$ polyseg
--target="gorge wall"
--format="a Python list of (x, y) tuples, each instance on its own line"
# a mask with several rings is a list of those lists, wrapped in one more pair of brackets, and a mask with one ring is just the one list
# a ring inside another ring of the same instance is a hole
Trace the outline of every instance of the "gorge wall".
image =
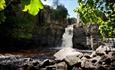
[(83, 49), (88, 49), (90, 47), (87, 47), (86, 42), (86, 33), (82, 26), (80, 27), (78, 27), (74, 26), (73, 35), (73, 46), (74, 48)]

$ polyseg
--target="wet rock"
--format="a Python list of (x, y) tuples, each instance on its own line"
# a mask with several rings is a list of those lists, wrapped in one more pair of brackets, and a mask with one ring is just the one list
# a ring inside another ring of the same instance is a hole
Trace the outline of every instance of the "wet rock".
[(47, 68), (42, 68), (39, 70), (47, 70)]
[(71, 66), (79, 63), (80, 58), (76, 55), (68, 55), (70, 56), (66, 56), (66, 58), (64, 60)]
[(44, 59), (44, 61), (40, 63), (40, 67), (44, 68), (45, 67), (50, 65), (54, 65), (56, 62), (53, 60), (46, 59), (45, 61)]
[(56, 64), (55, 63), (56, 69), (57, 70), (67, 70), (67, 64), (65, 62), (61, 62)]
[(101, 57), (99, 56), (95, 56), (97, 57), (94, 57), (90, 59), (92, 63), (96, 63), (95, 64), (99, 62), (101, 59)]
[(49, 65), (51, 66), (46, 66), (46, 69), (49, 70), (56, 70), (56, 65)]
[(84, 58), (85, 56), (88, 60), (89, 59), (91, 58), (89, 54), (85, 53), (87, 54), (84, 54)]
[(114, 56), (111, 58), (111, 62), (115, 61), (115, 57)]
[(111, 59), (109, 58), (105, 58), (103, 61), (105, 64), (110, 65), (111, 63)]
[(47, 66), (49, 66), (49, 59), (47, 59), (42, 62), (41, 63), (41, 67), (43, 68)]
[(23, 70), (23, 68), (19, 68), (16, 70)]
[(70, 47), (66, 48), (64, 48), (60, 50), (56, 53), (55, 52), (54, 56), (56, 59), (57, 60), (63, 60), (63, 59), (67, 57), (65, 56), (74, 55), (75, 55), (79, 57), (82, 57), (84, 55), (82, 53), (78, 52), (74, 49)]
[[(20, 57), (14, 56), (7, 54), (6, 56), (2, 55), (1, 54), (0, 61), (0, 70), (115, 70), (115, 62), (114, 51), (109, 51), (106, 47), (106, 49), (102, 51), (98, 49), (91, 54), (92, 55), (86, 54), (84, 54), (76, 51), (75, 49), (71, 48), (65, 48), (61, 50), (54, 55), (57, 58), (54, 60), (47, 59), (43, 61), (39, 61), (39, 59), (27, 58)], [(103, 53), (103, 55), (99, 55), (101, 54)], [(11, 56), (13, 57), (8, 57)], [(102, 50), (102, 47), (101, 48)]]
[(92, 60), (85, 58), (87, 57), (82, 57), (80, 63), (81, 61), (81, 67), (86, 68), (95, 68), (95, 67), (91, 61)]
[(0, 70), (16, 70), (17, 68), (17, 66), (10, 64), (0, 64)]
[(115, 58), (115, 51), (113, 51), (112, 56), (114, 56)]
[(73, 67), (72, 70), (84, 70), (82, 68), (78, 67)]
[(111, 65), (115, 67), (115, 62), (114, 60), (111, 64)]
[(99, 68), (98, 66), (98, 70), (107, 70), (104, 66), (100, 66)]
[(94, 50), (90, 56), (91, 57), (99, 56), (103, 56), (112, 57), (112, 53), (114, 52), (111, 52), (111, 49), (113, 49), (109, 46), (104, 46), (103, 45), (99, 46), (95, 51)]
[(53, 65), (46, 66), (46, 70), (67, 70), (67, 64), (64, 62), (59, 62), (61, 63), (57, 63)]
[(90, 57), (94, 57), (98, 55), (95, 53), (97, 52), (93, 51), (90, 56)]
[(96, 54), (100, 55), (104, 55), (108, 54), (111, 50), (112, 49), (108, 46), (104, 46), (103, 45), (99, 46), (96, 50)]

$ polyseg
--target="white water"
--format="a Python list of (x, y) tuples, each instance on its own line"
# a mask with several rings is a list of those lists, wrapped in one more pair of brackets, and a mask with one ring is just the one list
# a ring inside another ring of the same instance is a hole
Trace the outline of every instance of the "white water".
[(72, 39), (73, 37), (73, 25), (68, 25), (65, 29), (65, 31), (63, 35), (61, 48), (72, 47), (73, 47)]

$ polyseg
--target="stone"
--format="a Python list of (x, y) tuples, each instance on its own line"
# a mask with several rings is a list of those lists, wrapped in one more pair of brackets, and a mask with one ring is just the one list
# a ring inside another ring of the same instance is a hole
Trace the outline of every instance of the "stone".
[(114, 56), (115, 58), (115, 51), (113, 51), (112, 56)]
[(73, 67), (72, 70), (84, 70), (82, 68), (78, 67)]
[(75, 55), (68, 55), (70, 56), (66, 56), (66, 58), (64, 60), (71, 66), (76, 64), (79, 63), (80, 58)]
[(91, 61), (92, 60), (85, 58), (87, 57), (82, 57), (81, 60), (81, 67), (86, 68), (95, 68), (95, 67)]
[(23, 68), (19, 68), (16, 70), (25, 70)]
[(112, 62), (115, 61), (115, 57), (113, 56), (111, 59)]
[(93, 51), (90, 56), (90, 57), (94, 57), (98, 55), (95, 53), (97, 52)]
[(44, 67), (43, 68), (47, 66), (49, 66), (49, 59), (48, 59), (44, 60), (44, 61), (40, 63), (40, 67)]
[(113, 66), (115, 66), (115, 61), (114, 61), (110, 64)]
[(96, 63), (95, 64), (99, 62), (101, 59), (101, 57), (99, 56), (95, 56), (97, 57), (94, 57), (90, 59), (92, 63)]
[(85, 57), (88, 59), (90, 59), (91, 58), (89, 54), (85, 53), (84, 56)]
[(68, 48), (64, 48), (60, 50), (56, 53), (55, 52), (54, 56), (56, 59), (57, 60), (63, 60), (63, 59), (67, 57), (65, 56), (74, 55), (75, 55), (79, 57), (82, 57), (84, 55), (82, 53), (78, 52), (74, 49), (70, 47), (66, 47)]
[(46, 66), (46, 69), (49, 70), (56, 70), (56, 65), (49, 65), (51, 66)]
[(67, 70), (67, 66), (68, 67), (66, 63), (64, 62), (59, 62), (61, 63), (56, 63), (55, 66), (56, 66), (56, 70)]
[(103, 60), (104, 64), (109, 65), (111, 64), (111, 59), (109, 58), (104, 58)]
[(39, 70), (47, 70), (47, 68), (42, 68)]
[(38, 62), (34, 62), (33, 65), (35, 69), (39, 70), (40, 68), (40, 63)]
[(111, 51), (111, 47), (107, 46), (104, 46), (103, 45), (99, 46), (96, 50), (96, 54), (101, 55), (105, 55)]

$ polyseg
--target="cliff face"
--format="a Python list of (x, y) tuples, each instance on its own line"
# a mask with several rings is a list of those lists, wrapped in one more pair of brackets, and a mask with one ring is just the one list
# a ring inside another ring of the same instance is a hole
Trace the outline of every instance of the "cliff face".
[(46, 27), (40, 27), (36, 30), (37, 32), (37, 33), (33, 35), (33, 40), (34, 40), (36, 45), (40, 46), (53, 47), (60, 46), (61, 44), (62, 36), (64, 32), (64, 27), (63, 26), (55, 25), (50, 25)]
[(84, 27), (74, 27), (73, 34), (73, 46), (74, 48), (83, 49), (88, 49), (88, 47), (86, 45), (86, 33), (84, 29), (82, 28)]

